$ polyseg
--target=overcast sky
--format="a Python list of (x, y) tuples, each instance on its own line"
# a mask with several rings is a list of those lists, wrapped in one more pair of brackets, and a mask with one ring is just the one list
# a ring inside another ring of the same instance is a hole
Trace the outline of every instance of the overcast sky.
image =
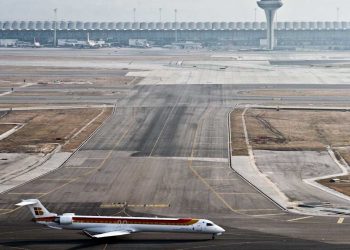
[[(178, 9), (178, 21), (254, 21), (255, 18), (256, 0), (0, 0), (1, 5), (0, 10), (0, 20), (53, 20), (53, 9), (58, 7), (58, 19), (70, 20), (95, 21), (133, 21), (133, 8), (136, 8), (136, 17), (137, 21), (159, 21), (160, 17), (159, 8), (162, 8), (162, 21), (174, 21), (174, 8)], [(339, 8), (339, 19), (347, 21), (350, 20), (350, 0), (283, 0), (284, 5), (278, 13), (278, 21), (333, 21), (337, 20), (337, 8)], [(257, 9), (257, 21), (264, 21), (264, 15), (262, 9)]]

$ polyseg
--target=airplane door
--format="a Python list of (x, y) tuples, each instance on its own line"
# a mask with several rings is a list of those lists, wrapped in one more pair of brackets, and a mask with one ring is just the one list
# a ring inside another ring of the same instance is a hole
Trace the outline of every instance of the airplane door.
[(196, 228), (196, 230), (200, 232), (203, 231), (203, 223), (201, 222), (199, 223), (197, 223)]

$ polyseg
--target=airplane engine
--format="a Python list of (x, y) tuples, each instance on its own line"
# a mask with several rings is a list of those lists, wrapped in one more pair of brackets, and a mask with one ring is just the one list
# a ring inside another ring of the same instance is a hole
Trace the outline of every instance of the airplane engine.
[(73, 223), (73, 216), (75, 216), (75, 214), (63, 214), (61, 217), (60, 215), (59, 224), (64, 225), (69, 225)]

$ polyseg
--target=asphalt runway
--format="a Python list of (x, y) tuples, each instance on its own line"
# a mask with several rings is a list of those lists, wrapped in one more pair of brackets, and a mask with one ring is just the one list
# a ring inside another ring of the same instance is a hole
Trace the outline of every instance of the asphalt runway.
[[(240, 91), (262, 89), (350, 89), (350, 85), (263, 85), (222, 85), (208, 84), (204, 85), (159, 85), (113, 86), (97, 89), (117, 94), (103, 97), (90, 95), (62, 96), (29, 95), (38, 91), (37, 85), (21, 89), (27, 96), (4, 95), (0, 99), (0, 103), (33, 104), (105, 104), (117, 105), (115, 111), (94, 136), (59, 169), (4, 194), (0, 195), (0, 249), (217, 249), (350, 249), (349, 233), (350, 219), (346, 218), (339, 223), (340, 216), (320, 217), (288, 213), (279, 209), (268, 199), (243, 180), (230, 167), (228, 159), (228, 114), (237, 104), (273, 104), (350, 105), (349, 97), (328, 96), (324, 97), (265, 97), (241, 95)], [(184, 234), (137, 234), (116, 239), (92, 240), (76, 231), (54, 230), (30, 223), (31, 217), (26, 209), (13, 206), (24, 198), (39, 198), (53, 212), (61, 213), (68, 212), (83, 214), (184, 217), (208, 218), (226, 229), (226, 233), (213, 242), (209, 236)], [(97, 91), (93, 87), (87, 90), (86, 86), (40, 86), (40, 91)], [(39, 54), (48, 55), (72, 56), (81, 52), (47, 50), (40, 50)], [(107, 55), (112, 50), (90, 51), (85, 52), (88, 56)], [(125, 211), (112, 203), (125, 203), (129, 204)], [(22, 54), (20, 50), (6, 51), (2, 55)]]
[[(337, 224), (338, 217), (307, 217), (282, 211), (232, 171), (228, 162), (228, 138), (227, 115), (239, 101), (229, 95), (238, 88), (217, 85), (195, 86), (136, 86), (130, 89), (127, 94), (114, 101), (117, 105), (116, 111), (98, 132), (62, 167), (56, 171), (15, 189), (1, 196), (0, 209), (0, 244), (6, 249), (11, 247), (30, 249), (78, 249), (86, 247), (97, 249), (142, 249), (146, 248), (167, 249), (183, 249), (204, 248), (231, 249), (235, 247), (242, 249), (304, 249), (348, 249), (350, 242), (347, 233), (350, 227), (348, 218), (341, 224)], [(113, 239), (102, 241), (91, 240), (77, 232), (51, 230), (29, 223), (30, 215), (26, 209), (16, 209), (14, 204), (24, 198), (40, 198), (54, 213), (73, 212), (84, 214), (101, 214), (110, 215), (122, 213), (120, 208), (102, 208), (102, 204), (125, 202), (129, 204), (127, 213), (133, 215), (209, 218), (225, 228), (227, 233), (213, 242), (203, 235), (141, 234), (120, 239)], [(141, 205), (153, 205), (145, 208)]]
[[(179, 106), (190, 106), (199, 107), (208, 105), (218, 107), (231, 108), (238, 104), (245, 104), (294, 105), (349, 105), (350, 101), (348, 96), (289, 96), (271, 97), (248, 95), (243, 91), (259, 89), (270, 90), (299, 90), (340, 89), (344, 91), (350, 90), (350, 85), (336, 85), (332, 86), (326, 85), (300, 85), (296, 86), (290, 85), (223, 85), (207, 84), (205, 85), (161, 85), (147, 86), (143, 85), (129, 86), (123, 86), (117, 85), (113, 87), (91, 87), (72, 85), (74, 86), (40, 86), (40, 91), (38, 86), (32, 86), (27, 88), (17, 89), (16, 92), (25, 93), (25, 95), (9, 95), (1, 96), (0, 103), (7, 104), (90, 104), (108, 104), (112, 105), (116, 104), (121, 107), (161, 107), (174, 105), (178, 97), (176, 92), (186, 90), (185, 94), (179, 102)], [(57, 92), (58, 96), (52, 95), (48, 96), (40, 95), (40, 92)], [(104, 92), (103, 98), (95, 94), (88, 95), (89, 90), (90, 92), (99, 91)], [(77, 93), (74, 95), (63, 95), (61, 94), (68, 91)], [(0, 88), (0, 91), (10, 91), (10, 88)], [(37, 92), (34, 94), (30, 93)]]

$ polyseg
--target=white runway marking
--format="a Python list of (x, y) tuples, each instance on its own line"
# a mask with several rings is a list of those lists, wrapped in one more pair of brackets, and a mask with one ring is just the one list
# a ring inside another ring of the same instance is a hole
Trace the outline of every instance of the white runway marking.
[(301, 217), (293, 219), (287, 220), (289, 222), (299, 221), (302, 220), (314, 217), (312, 216), (304, 216), (306, 217)]
[(345, 218), (342, 218), (342, 217), (338, 219), (337, 224), (342, 224), (344, 222)]

